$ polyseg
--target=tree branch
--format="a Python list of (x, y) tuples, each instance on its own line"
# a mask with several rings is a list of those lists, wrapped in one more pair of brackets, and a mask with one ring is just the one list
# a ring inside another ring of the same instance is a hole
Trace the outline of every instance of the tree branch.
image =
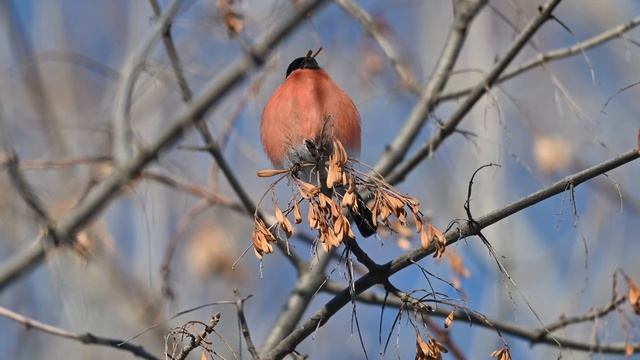
[[(613, 39), (620, 37), (625, 33), (637, 27), (640, 23), (640, 15), (625, 23), (612, 28), (592, 37), (569, 47), (561, 48), (538, 54), (535, 58), (529, 60), (520, 65), (514, 70), (507, 72), (495, 81), (494, 85), (500, 84), (536, 67), (547, 64), (551, 62), (569, 57), (579, 54), (594, 47), (601, 45)], [(438, 100), (443, 101), (452, 100), (469, 94), (474, 89), (470, 86), (469, 88), (442, 93)]]
[[(597, 308), (586, 314), (568, 318), (564, 318), (541, 329), (532, 329), (511, 323), (488, 318), (473, 312), (462, 310), (453, 311), (454, 321), (459, 322), (465, 322), (501, 332), (528, 341), (531, 345), (544, 344), (555, 346), (559, 344), (565, 348), (584, 351), (593, 351), (605, 353), (622, 354), (626, 352), (626, 344), (611, 344), (585, 343), (555, 336), (551, 338), (549, 333), (573, 324), (595, 320), (603, 317), (627, 301), (624, 295), (601, 308)], [(442, 307), (426, 309), (411, 302), (404, 301), (395, 295), (384, 296), (368, 291), (358, 295), (356, 299), (361, 302), (374, 305), (383, 305), (387, 307), (402, 308), (409, 308), (427, 315), (446, 318), (452, 311)], [(338, 294), (344, 289), (343, 285), (333, 282), (329, 282), (323, 286), (323, 290), (333, 294)], [(632, 345), (636, 352), (640, 351), (640, 344)]]
[(123, 342), (122, 340), (97, 336), (90, 333), (80, 334), (70, 332), (60, 328), (37, 321), (0, 306), (0, 316), (4, 317), (22, 325), (28, 330), (33, 329), (55, 336), (78, 341), (84, 344), (89, 344), (94, 345), (105, 346), (129, 352), (135, 356), (150, 360), (159, 360), (161, 359), (148, 352), (141, 346)]
[(432, 154), (455, 130), (457, 126), (471, 110), (481, 97), (485, 95), (494, 84), (498, 78), (520, 51), (547, 20), (551, 18), (553, 10), (557, 7), (562, 0), (549, 0), (544, 6), (540, 8), (537, 16), (533, 18), (513, 42), (506, 54), (494, 67), (473, 89), (464, 101), (451, 116), (449, 120), (408, 160), (399, 165), (394, 172), (387, 177), (387, 181), (392, 184), (396, 183), (403, 180), (409, 172), (413, 170), (422, 160)]
[(246, 343), (249, 352), (254, 360), (259, 360), (259, 356), (251, 338), (250, 333), (246, 319), (244, 314), (244, 310), (243, 306), (246, 299), (247, 298), (243, 299), (240, 295), (238, 289), (234, 289), (234, 293), (236, 297), (236, 308), (239, 326)]
[[(100, 212), (130, 180), (139, 174), (145, 166), (158, 157), (161, 151), (166, 150), (182, 137), (189, 128), (203, 119), (205, 114), (219, 103), (225, 95), (241, 83), (252, 69), (262, 64), (270, 51), (303, 21), (307, 15), (327, 0), (309, 0), (302, 5), (292, 14), (236, 60), (218, 77), (205, 86), (201, 94), (196, 98), (171, 122), (168, 128), (153, 142), (145, 147), (132, 159), (116, 168), (112, 174), (94, 188), (80, 204), (60, 219), (55, 232), (60, 241), (70, 243), (74, 235)], [(27, 273), (44, 259), (45, 247), (32, 247), (16, 255), (0, 268), (0, 291), (20, 276)]]
[(454, 5), (454, 21), (449, 31), (445, 45), (431, 77), (420, 97), (419, 101), (414, 107), (399, 133), (382, 155), (375, 167), (375, 171), (384, 177), (404, 158), (410, 147), (417, 137), (420, 130), (427, 121), (430, 114), (438, 103), (438, 96), (446, 85), (464, 44), (469, 26), (474, 17), (486, 3), (486, 0), (455, 0)]
[(168, 29), (175, 15), (180, 8), (182, 0), (174, 0), (170, 5), (165, 13), (160, 16), (154, 29), (145, 40), (141, 42), (139, 46), (129, 58), (121, 72), (122, 76), (115, 94), (115, 103), (113, 109), (113, 158), (116, 164), (121, 165), (130, 159), (132, 154), (132, 133), (130, 116), (134, 87), (139, 75), (142, 72), (146, 58), (156, 40)]
[[(231, 167), (226, 160), (218, 144), (211, 134), (206, 123), (202, 122), (195, 125), (205, 144), (205, 150), (213, 157), (216, 162), (239, 199), (248, 215), (252, 216), (255, 214), (265, 223), (270, 224), (258, 208), (257, 210), (255, 204), (235, 175)], [(163, 36), (163, 42), (172, 66), (173, 72), (176, 77), (181, 93), (184, 102), (188, 104), (192, 101), (192, 91), (184, 75), (182, 68), (182, 64), (173, 39), (170, 29), (168, 27)], [(301, 270), (303, 261), (281, 242), (276, 242), (277, 246), (296, 269)], [(160, 7), (157, 0), (149, 0), (151, 7), (157, 17), (160, 13)], [(168, 266), (165, 271), (169, 270)]]
[(326, 280), (325, 269), (331, 258), (332, 252), (319, 251), (313, 258), (307, 270), (299, 274), (294, 288), (289, 295), (272, 328), (261, 350), (261, 358), (275, 347), (280, 345), (286, 337), (293, 332), (303, 315), (310, 302)]
[[(411, 250), (391, 261), (381, 266), (379, 273), (368, 273), (357, 280), (352, 287), (345, 288), (328, 302), (300, 327), (289, 335), (272, 350), (261, 358), (264, 359), (280, 359), (293, 351), (298, 344), (306, 338), (317, 328), (325, 324), (333, 315), (350, 301), (354, 293), (357, 295), (387, 279), (392, 275), (436, 251), (436, 245), (432, 243), (428, 249), (419, 248)], [(567, 177), (549, 186), (504, 207), (479, 218), (473, 223), (463, 223), (445, 233), (448, 246), (462, 239), (475, 235), (481, 230), (524, 209), (565, 191), (570, 186), (576, 187), (586, 181), (639, 158), (640, 152), (636, 148), (617, 157)]]

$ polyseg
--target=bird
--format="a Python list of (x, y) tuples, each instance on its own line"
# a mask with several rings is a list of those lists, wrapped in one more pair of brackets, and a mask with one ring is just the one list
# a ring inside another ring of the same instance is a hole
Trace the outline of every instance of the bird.
[[(359, 158), (361, 147), (361, 126), (360, 115), (353, 101), (331, 78), (327, 72), (320, 67), (315, 57), (321, 50), (312, 55), (310, 50), (306, 56), (295, 58), (287, 68), (284, 81), (275, 91), (266, 103), (262, 113), (260, 125), (261, 141), (266, 154), (276, 168), (291, 168), (307, 162), (323, 165), (332, 152), (333, 138), (342, 144), (350, 158)], [(358, 211), (351, 211), (352, 217), (362, 235), (367, 238), (376, 232), (372, 219), (372, 214), (361, 197), (358, 196)], [(320, 172), (320, 177), (326, 177), (326, 168), (324, 174)]]

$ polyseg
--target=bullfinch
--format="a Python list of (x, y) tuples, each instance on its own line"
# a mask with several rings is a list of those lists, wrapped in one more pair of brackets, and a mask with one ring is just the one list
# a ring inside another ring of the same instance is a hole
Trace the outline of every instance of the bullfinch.
[[(325, 169), (324, 174), (320, 170), (321, 183), (326, 174), (325, 162), (332, 152), (333, 139), (339, 140), (351, 158), (359, 157), (361, 145), (361, 134), (360, 115), (352, 100), (329, 76), (318, 64), (310, 51), (305, 57), (295, 58), (287, 68), (284, 82), (280, 85), (265, 105), (261, 119), (261, 140), (265, 151), (274, 166), (280, 168), (289, 168), (307, 162), (323, 165), (317, 169)], [(371, 236), (376, 230), (372, 225), (372, 214), (360, 197), (358, 211), (352, 211), (352, 216), (361, 234), (366, 237)]]

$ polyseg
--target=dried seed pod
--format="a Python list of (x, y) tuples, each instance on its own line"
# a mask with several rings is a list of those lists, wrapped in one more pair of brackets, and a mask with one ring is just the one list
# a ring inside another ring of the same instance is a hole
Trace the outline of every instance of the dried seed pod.
[(294, 202), (293, 209), (295, 222), (296, 224), (300, 224), (302, 221), (302, 216), (300, 208), (298, 202)]
[(302, 197), (306, 199), (309, 199), (316, 196), (320, 192), (320, 188), (309, 183), (302, 181), (298, 181), (297, 183), (299, 191)]
[(257, 175), (259, 177), (270, 177), (282, 174), (288, 173), (290, 170), (286, 169), (265, 169), (257, 171)]
[(308, 222), (309, 226), (313, 229), (319, 229), (319, 224), (320, 226), (318, 211), (316, 207), (315, 206), (311, 206), (309, 207), (308, 216)]
[(342, 199), (341, 206), (345, 208), (352, 208), (357, 205), (355, 192), (350, 188), (347, 191), (344, 195)]
[(276, 206), (275, 212), (275, 216), (281, 229), (284, 231), (287, 238), (290, 238), (292, 234), (293, 229), (292, 225), (288, 219), (283, 213), (280, 208)]

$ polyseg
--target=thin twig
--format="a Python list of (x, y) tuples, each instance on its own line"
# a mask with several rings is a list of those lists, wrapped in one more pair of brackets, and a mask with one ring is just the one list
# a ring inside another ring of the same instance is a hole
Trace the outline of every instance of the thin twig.
[(211, 333), (215, 331), (215, 327), (216, 327), (220, 320), (220, 313), (216, 313), (211, 319), (209, 324), (206, 324), (203, 330), (195, 336), (189, 336), (189, 342), (183, 347), (178, 355), (171, 359), (178, 360), (185, 360), (189, 353), (193, 350), (201, 346), (201, 345)]
[[(5, 153), (1, 163), (6, 167), (10, 180), (20, 196), (30, 209), (37, 215), (38, 219), (46, 228), (47, 232), (51, 232), (55, 225), (45, 205), (38, 196), (35, 191), (22, 172), (20, 168), (18, 157), (10, 142), (5, 122), (3, 106), (0, 103), (0, 147)], [(57, 240), (54, 235), (53, 239), (55, 244), (57, 244)]]
[(78, 341), (84, 344), (89, 344), (109, 347), (129, 352), (134, 356), (150, 360), (159, 360), (159, 358), (146, 351), (142, 346), (128, 343), (122, 345), (122, 340), (97, 336), (90, 333), (79, 334), (70, 332), (66, 330), (47, 324), (38, 321), (27, 317), (0, 306), (0, 316), (1, 316), (23, 325), (28, 330), (34, 329), (55, 336)]
[(192, 195), (205, 200), (211, 205), (218, 205), (240, 213), (245, 213), (244, 209), (240, 204), (233, 202), (224, 195), (209, 191), (209, 190), (202, 186), (183, 181), (178, 180), (167, 175), (148, 170), (141, 173), (138, 178), (141, 179), (146, 179), (154, 181), (179, 191)]
[[(436, 245), (432, 243), (428, 249), (419, 248), (411, 250), (382, 266), (384, 273), (368, 273), (355, 281), (354, 285), (344, 289), (332, 299), (268, 353), (262, 356), (262, 360), (271, 359), (281, 359), (295, 349), (297, 345), (305, 339), (317, 328), (325, 324), (335, 313), (349, 302), (353, 294), (359, 294), (388, 278), (394, 274), (436, 251)], [(480, 230), (542, 201), (565, 191), (569, 183), (576, 187), (586, 181), (603, 174), (618, 167), (640, 158), (640, 153), (636, 148), (617, 157), (567, 177), (564, 179), (506, 206), (477, 219), (473, 227), (468, 223), (460, 224), (446, 233), (447, 246), (455, 243), (460, 240), (476, 234)], [(605, 348), (614, 352), (619, 348)]]
[(238, 289), (234, 289), (234, 293), (236, 297), (236, 309), (238, 318), (238, 322), (243, 336), (245, 340), (248, 350), (254, 360), (259, 360), (259, 355), (257, 351), (251, 338), (250, 333), (246, 319), (244, 313), (244, 303), (250, 296), (246, 298), (242, 298), (240, 294)]
[(393, 68), (399, 76), (403, 86), (418, 94), (422, 92), (420, 85), (416, 81), (406, 62), (402, 58), (381, 29), (379, 25), (371, 15), (362, 8), (355, 2), (351, 0), (334, 0), (339, 5), (353, 17), (368, 31), (378, 44), (390, 62)]
[[(99, 163), (107, 163), (111, 162), (111, 156), (89, 156), (85, 157), (80, 157), (60, 159), (44, 160), (20, 160), (20, 169), (25, 171), (38, 170), (45, 170), (60, 169), (80, 165), (91, 165)], [(6, 157), (1, 159), (0, 160), (0, 165), (6, 165), (10, 158)]]

